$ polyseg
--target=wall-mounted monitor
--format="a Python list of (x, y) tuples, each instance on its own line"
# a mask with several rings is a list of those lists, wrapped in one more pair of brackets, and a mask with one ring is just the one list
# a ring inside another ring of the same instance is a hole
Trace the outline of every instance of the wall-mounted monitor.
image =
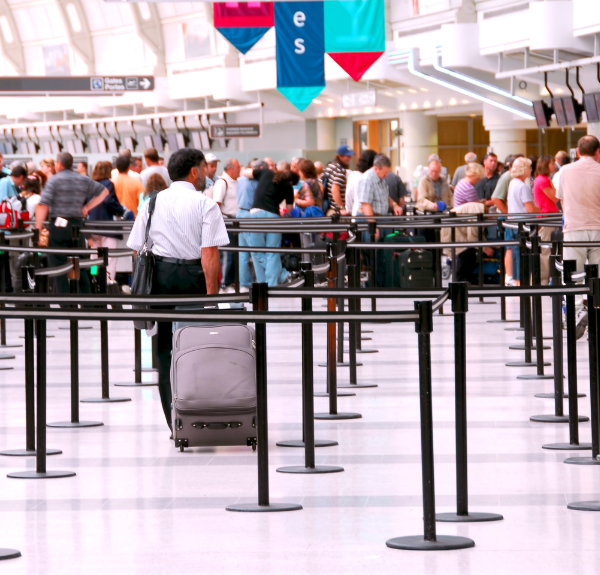
[(572, 126), (577, 124), (581, 122), (582, 118), (582, 114), (584, 109), (582, 105), (576, 100), (572, 97), (563, 97), (562, 100), (567, 124)]
[(191, 139), (192, 147), (199, 150), (210, 150), (210, 142), (208, 134), (206, 131), (203, 130), (198, 132), (191, 132)]
[(180, 149), (186, 148), (189, 140), (181, 133), (177, 133), (175, 134), (168, 134), (167, 139), (170, 151), (174, 152)]
[(154, 134), (156, 135), (149, 135), (144, 137), (144, 144), (146, 148), (154, 148), (160, 153), (164, 152), (164, 145), (163, 140), (160, 135)]
[(560, 126), (567, 126), (567, 121), (565, 113), (564, 106), (563, 102), (561, 98), (553, 98), (552, 101), (553, 110), (556, 117), (557, 123)]
[(552, 113), (552, 110), (545, 101), (541, 100), (537, 101), (534, 101), (533, 104), (534, 113), (537, 125), (541, 128), (546, 128), (550, 126), (550, 121)]
[(138, 143), (136, 139), (132, 137), (125, 137), (123, 141), (124, 143), (124, 147), (130, 150), (132, 153), (135, 152)]
[(589, 94), (584, 94), (584, 105), (588, 122), (596, 122), (600, 121), (597, 103), (595, 98), (596, 94), (592, 93), (587, 93)]
[(106, 139), (107, 147), (109, 153), (117, 154), (119, 150), (119, 143), (115, 138), (111, 137)]
[(94, 154), (107, 154), (107, 146), (106, 141), (102, 138), (90, 138), (90, 152)]
[(73, 155), (80, 154), (84, 154), (86, 145), (85, 146), (84, 142), (78, 139), (68, 140), (67, 139), (66, 144), (67, 151)]

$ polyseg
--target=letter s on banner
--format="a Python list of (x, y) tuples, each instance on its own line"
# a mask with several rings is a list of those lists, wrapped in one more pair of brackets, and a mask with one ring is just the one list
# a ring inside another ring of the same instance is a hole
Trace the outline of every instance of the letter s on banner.
[(294, 41), (295, 47), (296, 45), (295, 53), (300, 55), (305, 53), (306, 49), (304, 45), (304, 40), (305, 39), (299, 38)]

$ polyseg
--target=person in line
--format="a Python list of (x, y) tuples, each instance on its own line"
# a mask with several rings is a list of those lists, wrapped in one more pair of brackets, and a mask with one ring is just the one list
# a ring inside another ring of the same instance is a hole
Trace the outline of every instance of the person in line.
[[(110, 162), (106, 161), (98, 161), (95, 166), (92, 175), (92, 179), (105, 187), (109, 193), (105, 200), (98, 206), (89, 211), (88, 219), (94, 221), (112, 221), (115, 216), (122, 217), (126, 210), (120, 203), (116, 196), (114, 184), (111, 182), (110, 177), (112, 166)], [(96, 248), (103, 247), (116, 250), (118, 241), (124, 237), (121, 235), (97, 235), (93, 234), (88, 240), (90, 247)], [(107, 270), (111, 279), (115, 281), (116, 277), (117, 258), (109, 258)]]
[(443, 201), (447, 207), (451, 208), (454, 205), (452, 192), (446, 179), (442, 177), (442, 167), (439, 160), (433, 160), (429, 163), (427, 174), (420, 178), (417, 190), (417, 209), (423, 211), (439, 211), (438, 202)]
[(508, 155), (505, 161), (505, 170), (501, 175), (497, 183), (493, 194), (492, 195), (492, 201), (497, 210), (502, 213), (508, 213), (508, 207), (507, 203), (508, 189), (513, 176), (512, 177), (511, 169), (515, 160), (524, 157), (521, 153), (516, 155)]
[[(388, 187), (390, 198), (402, 208), (404, 207), (405, 202), (405, 198), (408, 194), (406, 187), (399, 175), (390, 170), (389, 174), (385, 177), (385, 181)], [(393, 213), (392, 207), (388, 213)]]
[(138, 207), (138, 214), (144, 204), (149, 200), (153, 192), (159, 192), (169, 187), (163, 178), (161, 174), (156, 173), (148, 176), (147, 182), (144, 193), (140, 195), (140, 199)]
[(500, 176), (498, 172), (498, 159), (496, 154), (492, 152), (488, 152), (484, 157), (482, 161), (483, 167), (485, 171), (485, 175), (475, 186), (478, 193), (479, 199), (483, 202), (486, 207), (490, 207), (494, 205), (492, 198), (494, 192)]
[[(389, 191), (385, 179), (391, 168), (391, 161), (385, 154), (377, 154), (374, 159), (372, 168), (366, 171), (359, 184), (357, 192), (357, 201), (361, 204), (363, 213), (367, 217), (386, 215), (389, 209), (393, 210), (394, 215), (402, 215), (402, 207), (389, 196)], [(380, 231), (377, 226), (375, 238), (378, 242)]]
[[(560, 186), (557, 192), (557, 197), (561, 200), (564, 216), (564, 223), (563, 230), (565, 242), (600, 242), (600, 141), (594, 136), (589, 135), (581, 138), (578, 142), (577, 152), (580, 159), (576, 162), (563, 166), (560, 171)], [(600, 265), (600, 248), (577, 248), (565, 246), (563, 252), (563, 260), (575, 260), (577, 272), (583, 270), (586, 263)], [(578, 339), (584, 335), (588, 322), (588, 314), (583, 301), (583, 296), (576, 296), (577, 324), (576, 335)]]
[[(63, 248), (85, 248), (85, 238), (81, 233), (78, 245), (73, 245), (73, 227), (82, 227), (84, 218), (88, 216), (91, 210), (102, 203), (110, 194), (106, 187), (90, 178), (77, 173), (73, 169), (73, 156), (67, 152), (61, 152), (57, 157), (55, 165), (56, 175), (49, 179), (43, 189), (40, 201), (36, 209), (35, 220), (35, 226), (40, 232), (40, 245), (45, 243), (43, 231), (45, 221), (49, 219), (48, 237), (47, 241), (48, 247)], [(56, 293), (69, 293), (68, 279), (65, 275), (54, 277)], [(67, 255), (59, 255), (51, 253), (48, 257), (49, 266), (54, 267), (65, 264), (67, 260)], [(90, 293), (89, 274), (82, 272), (80, 285), (82, 293)]]
[(205, 181), (204, 194), (212, 198), (212, 195), (206, 193), (214, 184), (217, 178), (216, 175), (218, 164), (220, 161), (215, 154), (209, 152), (206, 154), (207, 174)]
[(298, 173), (300, 178), (301, 186), (299, 190), (295, 192), (294, 202), (300, 209), (303, 213), (311, 206), (315, 206), (322, 211), (323, 207), (323, 197), (322, 188), (318, 179), (314, 163), (310, 160), (302, 159), (298, 166)]
[(45, 175), (48, 180), (52, 178), (56, 173), (55, 162), (53, 158), (46, 158), (40, 161), (40, 171)]
[(373, 166), (373, 162), (378, 153), (375, 150), (367, 149), (362, 152), (356, 163), (356, 170), (351, 171), (347, 178), (345, 199), (346, 203), (346, 212), (355, 216), (362, 213), (361, 204), (355, 200), (359, 183), (363, 176), (363, 174)]
[[(556, 190), (551, 179), (556, 170), (556, 163), (554, 157), (550, 155), (544, 155), (539, 158), (536, 165), (535, 179), (533, 185), (533, 193), (535, 204), (540, 207), (539, 214), (558, 213)], [(541, 285), (548, 285), (550, 276), (549, 263), (549, 257), (551, 253), (551, 248), (542, 247), (540, 260), (541, 276)], [(552, 233), (559, 229), (553, 226), (540, 226), (538, 233), (541, 242), (550, 242)]]
[(458, 182), (462, 180), (465, 176), (466, 171), (470, 163), (477, 163), (477, 155), (473, 152), (468, 152), (464, 158), (465, 164), (457, 168), (452, 179), (451, 186), (453, 190), (457, 186)]
[(0, 202), (7, 201), (18, 196), (18, 190), (23, 185), (28, 173), (26, 168), (22, 166), (18, 166), (13, 169), (9, 177), (0, 179)]
[[(219, 253), (218, 248), (229, 243), (223, 219), (216, 202), (199, 192), (204, 188), (207, 168), (203, 152), (189, 148), (183, 148), (173, 153), (168, 162), (169, 176), (173, 183), (169, 188), (158, 193), (149, 234), (152, 252), (155, 258), (152, 293), (157, 295), (218, 294)], [(163, 410), (168, 425), (172, 429), (172, 416), (171, 411), (172, 397), (170, 375), (172, 344), (172, 322), (158, 322), (157, 331), (158, 385)], [(137, 253), (143, 247), (148, 219), (149, 201), (142, 208), (126, 244)]]
[(82, 160), (77, 163), (76, 169), (79, 174), (86, 176), (88, 176), (88, 165), (87, 161)]
[(29, 214), (29, 221), (35, 221), (35, 210), (41, 198), (41, 194), (43, 186), (42, 174), (34, 172), (32, 174), (28, 175), (24, 182), (23, 189), (19, 194), (24, 201), (22, 212), (25, 211)]
[(485, 177), (485, 170), (481, 165), (475, 162), (471, 162), (467, 166), (464, 177), (458, 181), (454, 188), (454, 206), (457, 207), (463, 204), (471, 202), (480, 202), (479, 195), (475, 186), (479, 181)]
[[(539, 207), (535, 205), (532, 191), (527, 182), (531, 176), (531, 167), (532, 163), (529, 158), (519, 157), (512, 162), (511, 173), (512, 179), (509, 186), (507, 199), (508, 213), (515, 214), (535, 213), (539, 212)], [(512, 275), (513, 281), (516, 286), (520, 285), (520, 250), (519, 246), (514, 246), (509, 249), (512, 253)], [(518, 240), (518, 231), (506, 227), (505, 234), (505, 240)]]
[[(225, 161), (224, 170), (220, 177), (216, 180), (212, 188), (214, 201), (216, 201), (223, 215), (229, 218), (235, 218), (238, 212), (237, 195), (237, 181), (240, 175), (241, 168), (238, 160), (234, 158), (230, 158)], [(221, 272), (221, 291), (227, 293), (235, 291), (233, 285), (235, 280), (234, 261), (233, 253), (227, 252), (220, 252)], [(230, 244), (233, 240), (232, 235), (229, 235)]]
[(322, 162), (321, 161), (318, 161), (314, 162), (316, 173), (317, 171), (317, 176), (320, 182), (322, 183), (322, 178), (324, 170), (324, 166)]
[(334, 213), (338, 212), (342, 215), (349, 214), (345, 208), (345, 196), (347, 181), (347, 171), (349, 168), (351, 159), (354, 153), (347, 145), (342, 145), (337, 149), (335, 159), (325, 168), (324, 175), (327, 179), (327, 185), (325, 190), (325, 194), (329, 203), (329, 208), (326, 215), (330, 216)]
[(144, 151), (144, 158), (148, 167), (142, 171), (140, 175), (144, 187), (146, 190), (149, 177), (154, 174), (160, 174), (163, 180), (166, 182), (167, 186), (171, 186), (171, 181), (169, 177), (167, 168), (163, 165), (159, 165), (159, 154), (155, 148), (149, 148)]
[[(127, 175), (135, 179), (139, 179), (141, 182), (141, 177), (139, 173), (131, 169), (132, 159), (132, 154), (130, 150), (126, 148), (121, 148), (119, 151), (119, 156), (126, 156), (129, 161), (129, 168), (127, 172)], [(119, 176), (119, 172), (116, 166), (111, 173), (111, 179), (113, 182)]]
[(140, 196), (144, 193), (144, 187), (140, 178), (135, 178), (129, 175), (130, 169), (130, 158), (126, 155), (120, 155), (116, 161), (116, 167), (118, 175), (112, 179), (118, 201), (123, 205), (137, 217)]
[(143, 163), (142, 158), (138, 157), (132, 157), (131, 159), (131, 163), (130, 167), (132, 172), (137, 173), (141, 180), (141, 173), (143, 170)]
[[(238, 178), (237, 189), (237, 199), (238, 207), (237, 218), (249, 218), (251, 209), (253, 204), (258, 181), (250, 177), (242, 175)], [(248, 292), (254, 278), (252, 270), (250, 266), (250, 253), (246, 252), (239, 252), (239, 269), (240, 291), (244, 293)], [(246, 233), (238, 233), (238, 241), (240, 247), (250, 247), (250, 234)], [(249, 165), (250, 172), (259, 167), (259, 160), (252, 160)], [(268, 169), (268, 164), (263, 162), (263, 169)]]
[(294, 192), (297, 193), (302, 189), (303, 185), (302, 177), (299, 171), (299, 164), (305, 160), (303, 157), (293, 157), (290, 163), (289, 171), (296, 173), (300, 178), (298, 183), (294, 187)]

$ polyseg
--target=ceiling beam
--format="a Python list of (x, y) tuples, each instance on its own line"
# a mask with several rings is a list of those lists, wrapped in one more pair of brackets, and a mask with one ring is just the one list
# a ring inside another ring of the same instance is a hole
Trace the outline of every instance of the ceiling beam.
[[(95, 56), (93, 44), (86, 14), (81, 0), (54, 0), (55, 5), (59, 11), (65, 30), (68, 45), (83, 61), (87, 68), (87, 73), (91, 75), (96, 74), (95, 65)], [(67, 8), (68, 5), (72, 5), (75, 11), (77, 19), (79, 22), (79, 30), (76, 30)]]
[(5, 17), (12, 37), (12, 41), (8, 43), (2, 30), (0, 30), (0, 47), (3, 57), (6, 58), (14, 69), (17, 75), (26, 75), (26, 65), (21, 38), (9, 4), (7, 0), (0, 0), (0, 18)]
[[(155, 3), (144, 3), (143, 10), (139, 3), (131, 3), (130, 5), (135, 31), (138, 36), (149, 49), (155, 54), (157, 62), (154, 71), (154, 75), (159, 76), (166, 76), (165, 53), (165, 49), (162, 30), (162, 26), (157, 6)], [(150, 16), (144, 19), (143, 15)]]

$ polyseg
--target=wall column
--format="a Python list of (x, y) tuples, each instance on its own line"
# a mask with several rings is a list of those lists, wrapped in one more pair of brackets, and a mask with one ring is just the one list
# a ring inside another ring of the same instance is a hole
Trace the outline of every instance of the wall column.
[(429, 155), (438, 153), (438, 125), (436, 116), (428, 116), (420, 111), (406, 111), (400, 113), (400, 126), (402, 133), (400, 140), (400, 175), (403, 181), (413, 186), (413, 174), (418, 165), (426, 166)]
[(490, 145), (493, 151), (502, 163), (508, 155), (515, 154), (521, 154), (526, 155), (527, 150), (526, 133), (526, 129), (490, 129)]
[(320, 118), (316, 120), (316, 140), (317, 150), (333, 150), (337, 149), (336, 142), (336, 132), (335, 119), (331, 118), (324, 119)]
[(600, 139), (600, 123), (588, 123), (587, 126), (587, 134), (595, 136)]

